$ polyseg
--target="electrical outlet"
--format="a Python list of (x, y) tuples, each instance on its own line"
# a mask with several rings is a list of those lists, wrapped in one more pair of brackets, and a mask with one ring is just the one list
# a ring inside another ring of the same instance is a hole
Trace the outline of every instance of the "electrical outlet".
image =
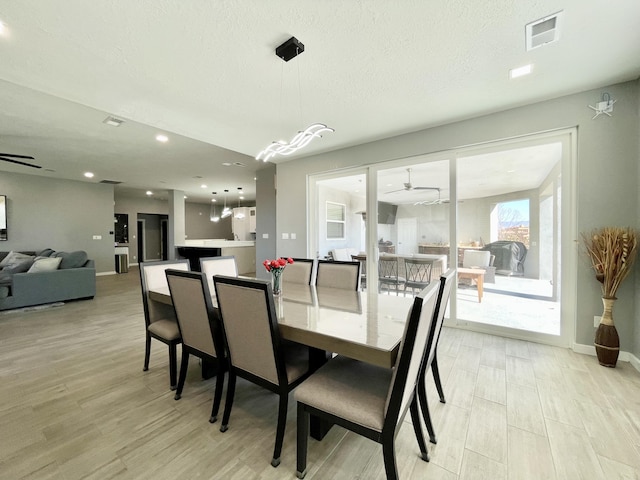
[(600, 323), (601, 319), (601, 316), (594, 316), (594, 327), (598, 327)]
[(100, 235), (93, 235), (93, 240), (101, 240), (102, 238), (102, 236)]
[(291, 233), (290, 235), (290, 239), (295, 240), (297, 237), (296, 233)]

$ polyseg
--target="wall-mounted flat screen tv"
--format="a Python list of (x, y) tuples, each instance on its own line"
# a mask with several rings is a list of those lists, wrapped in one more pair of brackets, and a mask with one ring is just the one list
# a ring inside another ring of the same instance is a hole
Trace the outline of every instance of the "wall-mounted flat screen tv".
[(378, 202), (378, 224), (395, 224), (397, 211), (398, 206), (384, 202)]

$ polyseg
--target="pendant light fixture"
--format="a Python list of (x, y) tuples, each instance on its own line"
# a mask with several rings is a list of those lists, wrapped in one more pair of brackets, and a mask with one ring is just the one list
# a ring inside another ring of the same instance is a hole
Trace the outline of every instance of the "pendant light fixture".
[[(287, 156), (292, 154), (303, 148), (307, 145), (315, 138), (321, 138), (323, 132), (334, 132), (334, 129), (322, 123), (313, 123), (305, 129), (298, 132), (289, 142), (282, 141), (274, 141), (264, 149), (256, 155), (256, 160), (262, 160), (265, 162), (277, 155)], [(304, 45), (294, 37), (291, 38), (276, 48), (275, 52), (277, 56), (286, 62), (296, 57), (304, 51)], [(298, 66), (298, 93), (300, 98), (300, 71)]]
[[(220, 218), (221, 217), (217, 215), (217, 210), (215, 204), (217, 201), (214, 197), (212, 200), (210, 212), (210, 221), (215, 223), (219, 222)], [(217, 194), (217, 192), (212, 192), (213, 196)]]
[(241, 207), (240, 199), (242, 195), (242, 187), (238, 187), (238, 210), (236, 214), (233, 216), (237, 219), (241, 219), (245, 218), (245, 215), (243, 211), (239, 210)]
[(232, 214), (232, 213), (231, 209), (228, 208), (226, 203), (227, 199), (227, 195), (229, 191), (230, 190), (226, 189), (223, 191), (225, 192), (224, 205), (224, 207), (221, 216), (222, 219), (226, 218)]

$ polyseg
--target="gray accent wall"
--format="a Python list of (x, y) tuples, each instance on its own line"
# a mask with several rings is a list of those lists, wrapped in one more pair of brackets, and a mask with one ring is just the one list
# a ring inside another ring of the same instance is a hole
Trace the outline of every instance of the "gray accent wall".
[[(0, 251), (18, 250), (37, 251), (49, 248), (59, 251), (67, 251), (84, 250), (95, 261), (97, 272), (114, 271), (114, 235), (113, 186), (102, 184), (4, 172), (0, 172), (0, 195), (7, 195), (8, 231), (8, 241), (0, 241)], [(92, 236), (101, 236), (95, 241)]]
[[(577, 127), (577, 231), (581, 232), (608, 225), (631, 226), (638, 227), (638, 164), (640, 159), (639, 130), (639, 82), (633, 81), (604, 87), (480, 117), (283, 163), (277, 164), (278, 184), (287, 186), (278, 190), (277, 215), (277, 232), (298, 232), (297, 241), (277, 240), (277, 252), (303, 256), (307, 249), (306, 205), (307, 175), (336, 169), (376, 163), (422, 154), (448, 150), (459, 147), (570, 127)], [(601, 314), (602, 309), (600, 289), (587, 261), (580, 258), (577, 267), (576, 303), (575, 307), (576, 327), (574, 342), (592, 346), (594, 335), (593, 316)], [(614, 314), (621, 341), (621, 349), (640, 356), (639, 315), (635, 307), (634, 274), (620, 288)], [(587, 106), (599, 100), (604, 91), (617, 100), (612, 118), (601, 116), (592, 121), (593, 111)], [(569, 239), (569, 248), (575, 248), (575, 239)], [(429, 108), (425, 105), (425, 118), (427, 121)]]
[[(186, 238), (190, 240), (197, 239), (222, 239), (233, 240), (232, 223), (232, 216), (225, 218), (216, 223), (210, 221), (210, 205), (207, 204), (185, 203), (185, 224)], [(218, 217), (223, 209), (222, 201), (218, 200), (217, 208)]]

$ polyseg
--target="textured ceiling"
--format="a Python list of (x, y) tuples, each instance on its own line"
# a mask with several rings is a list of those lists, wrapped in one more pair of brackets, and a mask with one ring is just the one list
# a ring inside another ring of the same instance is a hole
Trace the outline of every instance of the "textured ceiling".
[[(210, 190), (241, 186), (253, 194), (252, 179), (259, 164), (252, 158), (272, 140), (290, 139), (300, 128), (319, 120), (336, 129), (305, 148), (304, 155), (336, 149), (632, 79), (640, 76), (640, 3), (636, 0), (542, 0), (532, 1), (406, 0), (400, 3), (383, 0), (318, 1), (264, 0), (232, 1), (106, 0), (91, 3), (84, 0), (26, 0), (0, 3), (0, 18), (8, 33), (0, 38), (0, 151), (31, 154), (56, 177), (81, 179), (79, 170), (94, 169), (98, 178), (124, 180), (129, 188), (180, 189), (203, 199)], [(525, 52), (525, 24), (563, 9), (564, 13), (560, 42)], [(274, 47), (293, 35), (305, 44), (305, 52), (286, 64), (275, 56)], [(533, 75), (509, 81), (508, 69), (534, 63)], [(99, 123), (109, 114), (128, 120), (116, 129)], [(152, 139), (159, 130), (170, 135), (170, 142), (161, 146)], [(39, 173), (0, 162), (0, 170)], [(222, 162), (244, 162), (248, 167), (222, 167)], [(207, 180), (208, 189), (200, 189), (198, 175)]]

